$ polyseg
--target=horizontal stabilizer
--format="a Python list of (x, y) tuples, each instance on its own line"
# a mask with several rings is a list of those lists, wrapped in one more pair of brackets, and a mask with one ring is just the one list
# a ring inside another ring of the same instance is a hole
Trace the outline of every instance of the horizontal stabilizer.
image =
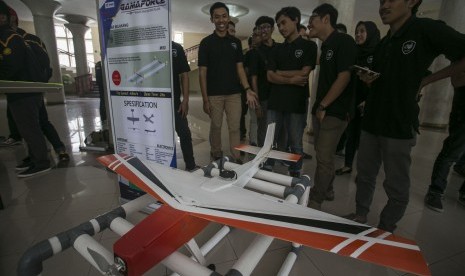
[[(271, 158), (281, 160), (296, 162), (300, 160), (301, 156), (301, 155), (290, 153), (283, 152), (274, 150), (271, 150), (267, 155), (268, 158)], [(243, 144), (236, 147), (235, 148), (235, 149), (252, 154), (253, 154), (257, 155), (261, 148), (259, 147), (248, 145)]]

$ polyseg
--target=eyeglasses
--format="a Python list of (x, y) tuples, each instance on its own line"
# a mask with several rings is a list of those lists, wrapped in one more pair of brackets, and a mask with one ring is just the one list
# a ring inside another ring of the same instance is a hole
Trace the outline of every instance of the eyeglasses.
[(257, 30), (258, 29), (260, 31), (267, 31), (271, 29), (272, 27), (272, 26), (268, 24), (266, 24), (258, 26)]

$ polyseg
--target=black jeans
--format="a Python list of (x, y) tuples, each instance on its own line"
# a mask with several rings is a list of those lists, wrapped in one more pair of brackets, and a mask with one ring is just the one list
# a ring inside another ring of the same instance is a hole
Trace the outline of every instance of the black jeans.
[(449, 174), (450, 168), (454, 162), (460, 162), (465, 152), (465, 113), (464, 106), (465, 97), (458, 93), (465, 93), (465, 87), (462, 87), (460, 92), (458, 88), (454, 92), (454, 97), (449, 123), (449, 136), (444, 141), (441, 151), (435, 161), (431, 178), (431, 184), (429, 188), (430, 191), (443, 194), (447, 186), (447, 178)]
[(196, 165), (193, 152), (192, 139), (190, 130), (188, 124), (187, 118), (183, 118), (177, 111), (179, 108), (178, 104), (175, 108), (175, 128), (176, 132), (180, 139), (181, 151), (182, 151), (186, 169), (189, 170), (194, 169)]
[[(56, 152), (62, 151), (66, 150), (64, 143), (61, 140), (55, 128), (51, 122), (50, 122), (48, 117), (48, 113), (42, 98), (42, 103), (39, 108), (39, 121), (40, 127), (42, 131), (45, 136), (49, 141)], [(22, 137), (14, 120), (9, 108), (7, 106), (7, 115), (8, 123), (10, 134), (10, 138), (21, 141)]]
[(347, 136), (345, 155), (345, 166), (351, 168), (352, 168), (354, 158), (359, 146), (361, 130), (361, 123), (362, 119), (361, 114), (357, 111), (356, 115), (355, 116), (349, 123), (345, 132)]
[(48, 156), (48, 152), (45, 139), (42, 133), (41, 127), (39, 123), (40, 110), (43, 108), (44, 104), (43, 98), (41, 94), (37, 93), (38, 95), (25, 97), (12, 101), (8, 100), (7, 104), (12, 116), (21, 136), (23, 137), (27, 144), (30, 156), (33, 166), (40, 168), (45, 168), (50, 167), (50, 160)]

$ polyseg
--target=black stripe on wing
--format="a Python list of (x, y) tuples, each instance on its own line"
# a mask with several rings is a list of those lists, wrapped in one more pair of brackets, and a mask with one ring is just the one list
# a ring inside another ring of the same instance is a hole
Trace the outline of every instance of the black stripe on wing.
[(135, 157), (127, 161), (128, 163), (134, 167), (141, 173), (154, 183), (160, 188), (172, 197), (174, 198), (174, 196), (163, 184), (150, 170), (150, 169), (145, 166), (139, 159)]
[(358, 234), (373, 227), (365, 226), (361, 226), (349, 224), (334, 222), (320, 220), (314, 219), (302, 218), (289, 216), (285, 216), (273, 214), (267, 214), (261, 213), (232, 210), (202, 207), (202, 208), (241, 215), (251, 217), (253, 217), (270, 220), (299, 225), (318, 228), (330, 230), (347, 233), (354, 234)]

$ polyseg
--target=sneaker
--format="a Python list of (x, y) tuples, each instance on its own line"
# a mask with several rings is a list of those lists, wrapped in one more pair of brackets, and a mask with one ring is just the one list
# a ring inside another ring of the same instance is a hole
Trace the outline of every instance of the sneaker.
[(354, 221), (359, 223), (366, 224), (367, 222), (367, 218), (366, 216), (358, 215), (354, 213), (351, 213), (351, 214), (343, 216), (343, 218)]
[(17, 165), (15, 168), (16, 171), (24, 171), (28, 169), (33, 165), (31, 161), (28, 159), (24, 159), (26, 160), (23, 160), (21, 164)]
[(36, 175), (46, 172), (51, 170), (51, 167), (42, 168), (38, 168), (34, 166), (24, 171), (19, 173), (18, 176), (20, 178), (30, 177)]
[(196, 165), (192, 168), (186, 168), (185, 170), (189, 172), (193, 172), (201, 168), (199, 167), (201, 166)]
[(66, 151), (62, 150), (58, 152), (58, 158), (60, 162), (68, 161), (70, 160), (70, 156), (69, 155)]
[(465, 193), (460, 192), (459, 194), (458, 201), (459, 203), (465, 206)]
[(427, 207), (432, 210), (438, 212), (442, 213), (443, 211), (442, 199), (442, 195), (440, 193), (428, 192), (425, 197), (424, 201), (426, 206)]
[(311, 160), (313, 158), (312, 155), (309, 154), (304, 152), (303, 155), (303, 159)]
[(459, 166), (455, 165), (453, 168), (454, 171), (458, 174), (464, 177), (465, 177), (465, 166)]
[(290, 166), (290, 163), (288, 161), (282, 160), (277, 161), (283, 166), (288, 167)]
[(335, 173), (337, 175), (350, 174), (352, 171), (353, 170), (349, 167), (344, 166), (344, 167), (341, 168), (336, 170)]
[(330, 190), (332, 191), (327, 191), (325, 196), (325, 200), (328, 201), (334, 201), (335, 197), (335, 193), (334, 190)]
[(9, 146), (19, 145), (23, 143), (19, 140), (16, 140), (12, 138), (9, 138), (7, 139), (1, 143), (0, 142), (0, 146), (6, 147)]

